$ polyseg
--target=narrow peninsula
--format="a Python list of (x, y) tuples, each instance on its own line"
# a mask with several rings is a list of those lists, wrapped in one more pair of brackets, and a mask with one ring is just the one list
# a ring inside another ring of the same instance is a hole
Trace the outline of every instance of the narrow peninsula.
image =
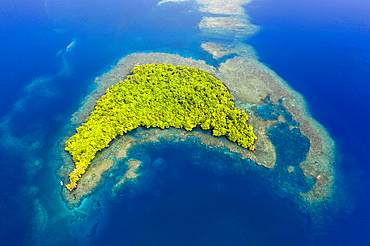
[(65, 142), (65, 150), (71, 154), (76, 167), (69, 175), (70, 182), (66, 187), (71, 191), (77, 187), (77, 183), (88, 167), (98, 151), (108, 147), (110, 142), (118, 136), (140, 127), (157, 127), (161, 129), (172, 127), (189, 131), (198, 126), (203, 130), (211, 129), (214, 136), (224, 136), (231, 141), (246, 149), (253, 150), (256, 136), (253, 132), (253, 127), (247, 123), (248, 117), (244, 111), (235, 108), (232, 96), (222, 82), (204, 70), (183, 66), (177, 66), (153, 63), (134, 67), (131, 74), (124, 80), (109, 88), (103, 96), (96, 103), (94, 110), (81, 126), (77, 128), (77, 132)]

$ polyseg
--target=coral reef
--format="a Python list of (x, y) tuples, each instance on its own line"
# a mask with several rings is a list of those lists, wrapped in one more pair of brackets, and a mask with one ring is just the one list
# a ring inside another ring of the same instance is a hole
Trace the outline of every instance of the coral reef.
[[(241, 173), (254, 169), (256, 174), (271, 183), (282, 192), (288, 193), (305, 207), (316, 207), (323, 203), (329, 202), (335, 192), (334, 159), (334, 143), (325, 129), (310, 116), (306, 109), (305, 102), (300, 94), (294, 91), (278, 76), (264, 65), (256, 60), (253, 52), (249, 52), (251, 48), (236, 44), (231, 48), (238, 56), (221, 63), (218, 69), (201, 61), (165, 53), (135, 53), (122, 58), (110, 71), (95, 79), (97, 86), (96, 90), (86, 97), (80, 109), (73, 115), (72, 122), (75, 127), (80, 126), (93, 110), (96, 101), (104, 94), (107, 89), (125, 79), (136, 65), (156, 63), (170, 63), (175, 66), (182, 65), (207, 71), (214, 76), (222, 81), (234, 97), (234, 104), (237, 109), (245, 111), (248, 115), (248, 123), (253, 125), (253, 131), (257, 138), (254, 143), (255, 151), (249, 151), (222, 137), (215, 137), (208, 131), (195, 130), (188, 131), (172, 128), (162, 130), (158, 128), (140, 129), (131, 134), (125, 134), (112, 141), (109, 148), (102, 150), (92, 161), (87, 171), (101, 177), (106, 170), (111, 170), (109, 175), (114, 177), (114, 171), (127, 167), (127, 161), (133, 158), (138, 159), (129, 151), (148, 143), (163, 144), (164, 142), (197, 146), (201, 149), (200, 154), (203, 150), (215, 151), (234, 158), (240, 164), (234, 169)], [(64, 189), (63, 194), (65, 199), (70, 207), (77, 206), (103, 179), (99, 178), (90, 183), (86, 172), (80, 179), (78, 188), (70, 192)], [(74, 161), (65, 151), (62, 155), (64, 162), (58, 173), (62, 178), (67, 179), (70, 171), (74, 166)], [(134, 171), (137, 175), (134, 180), (138, 178), (145, 180), (145, 169), (143, 165)], [(96, 169), (104, 163), (103, 159), (112, 160), (112, 165), (108, 168)], [(288, 155), (283, 161), (281, 157), (283, 152), (294, 153), (299, 146), (299, 153)], [(120, 178), (115, 179), (113, 186), (119, 182), (126, 174), (122, 174)], [(285, 141), (291, 141), (299, 144), (285, 144)], [(130, 169), (124, 168), (124, 173)]]

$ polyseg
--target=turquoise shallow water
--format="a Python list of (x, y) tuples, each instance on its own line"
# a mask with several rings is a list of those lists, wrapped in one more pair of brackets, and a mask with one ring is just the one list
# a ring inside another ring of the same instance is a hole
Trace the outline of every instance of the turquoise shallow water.
[[(325, 2), (318, 4), (313, 1), (298, 3), (289, 0), (279, 1), (256, 0), (245, 7), (254, 22), (262, 28), (251, 40), (240, 40), (251, 45), (257, 50), (261, 60), (304, 96), (314, 117), (326, 127), (338, 145), (338, 174), (342, 181), (339, 186), (348, 196), (345, 209), (334, 212), (327, 210), (325, 228), (313, 230), (308, 217), (297, 210), (288, 198), (278, 198), (274, 192), (274, 182), (267, 184), (252, 173), (243, 178), (228, 170), (221, 175), (196, 163), (190, 156), (197, 150), (184, 146), (148, 147), (142, 152), (134, 153), (149, 161), (161, 157), (168, 163), (164, 170), (155, 171), (145, 187), (117, 200), (111, 200), (106, 186), (99, 190), (76, 211), (68, 210), (61, 199), (59, 182), (56, 172), (61, 163), (58, 157), (57, 146), (61, 138), (67, 135), (65, 127), (81, 101), (94, 88), (93, 79), (107, 70), (121, 57), (134, 52), (149, 51), (167, 52), (203, 60), (215, 66), (218, 62), (200, 48), (200, 42), (221, 40), (198, 36), (197, 26), (202, 16), (193, 5), (184, 3), (163, 5), (159, 8), (154, 0), (140, 1), (31, 1), (4, 1), (1, 11), (1, 20), (0, 55), (2, 62), (0, 66), (1, 81), (0, 100), (1, 131), (0, 180), (2, 191), (0, 198), (0, 240), (7, 245), (60, 245), (76, 240), (83, 245), (100, 245), (108, 242), (112, 245), (286, 245), (369, 245), (370, 208), (367, 156), (369, 131), (366, 125), (369, 119), (369, 66), (370, 62), (369, 37), (366, 31), (370, 24), (366, 11), (369, 7), (366, 2)], [(280, 125), (270, 131), (272, 142), (288, 141), (294, 150), (289, 157), (280, 152), (282, 165), (289, 165), (283, 159), (301, 158), (307, 150), (307, 141), (298, 135), (293, 143), (288, 139), (274, 139), (274, 131), (284, 131), (284, 126)], [(198, 153), (204, 161), (225, 158), (225, 162), (234, 161), (211, 152)], [(294, 178), (303, 190), (309, 187), (299, 173)], [(66, 48), (74, 39), (77, 44), (67, 52)], [(277, 182), (277, 177), (271, 177), (272, 181)]]

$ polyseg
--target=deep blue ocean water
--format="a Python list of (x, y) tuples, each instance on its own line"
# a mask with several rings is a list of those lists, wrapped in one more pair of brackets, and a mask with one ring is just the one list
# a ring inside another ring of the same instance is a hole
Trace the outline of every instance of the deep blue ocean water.
[(258, 52), (261, 60), (305, 97), (310, 111), (314, 118), (324, 125), (336, 142), (338, 150), (337, 168), (343, 177), (343, 184), (354, 200), (355, 208), (348, 214), (340, 214), (335, 217), (329, 230), (330, 239), (326, 238), (327, 245), (368, 245), (370, 241), (370, 204), (368, 194), (370, 169), (368, 165), (368, 154), (370, 147), (369, 137), (370, 131), (368, 127), (370, 108), (370, 50), (370, 18), (368, 12), (370, 5), (369, 1), (326, 1), (322, 2), (312, 1), (271, 1), (263, 0), (252, 2), (247, 8), (254, 23), (262, 27), (260, 33), (252, 38), (249, 42)]
[[(253, 22), (261, 27), (260, 33), (245, 41), (256, 49), (260, 59), (306, 98), (312, 116), (325, 126), (337, 144), (338, 158), (336, 165), (341, 182), (339, 188), (348, 194), (351, 206), (336, 213), (327, 213), (327, 226), (319, 231), (309, 229), (309, 222), (305, 216), (293, 210), (287, 199), (277, 198), (268, 187), (252, 176), (242, 179), (233, 173), (216, 175), (196, 165), (190, 165), (192, 148), (176, 148), (169, 146), (162, 149), (148, 148), (149, 159), (164, 158), (168, 165), (167, 169), (158, 173), (152, 181), (153, 185), (138, 196), (114, 201), (102, 197), (102, 215), (93, 240), (85, 239), (93, 245), (218, 245), (370, 245), (370, 190), (368, 158), (370, 131), (368, 127), (370, 111), (370, 47), (370, 5), (367, 0), (353, 1), (328, 1), (256, 0), (245, 7)], [(3, 0), (0, 5), (0, 72), (1, 76), (0, 105), (1, 128), (0, 183), (2, 190), (0, 198), (0, 240), (3, 245), (19, 245), (42, 244), (43, 240), (31, 240), (33, 221), (32, 205), (35, 198), (40, 200), (48, 213), (48, 220), (58, 219), (61, 213), (68, 210), (61, 201), (59, 193), (60, 186), (55, 173), (60, 164), (55, 153), (57, 143), (64, 134), (63, 129), (83, 98), (93, 89), (92, 80), (109, 69), (118, 59), (133, 52), (150, 51), (162, 51), (205, 60), (214, 66), (218, 63), (198, 47), (206, 39), (197, 37), (197, 26), (202, 16), (192, 5), (182, 3), (157, 6), (155, 0), (63, 1), (45, 1)], [(49, 235), (41, 235), (45, 240), (59, 246), (64, 243), (58, 239), (69, 233), (62, 225)], [(75, 38), (76, 45), (69, 53), (64, 50)], [(38, 187), (38, 192), (28, 193), (30, 187)], [(204, 159), (210, 158), (212, 154), (205, 152)]]

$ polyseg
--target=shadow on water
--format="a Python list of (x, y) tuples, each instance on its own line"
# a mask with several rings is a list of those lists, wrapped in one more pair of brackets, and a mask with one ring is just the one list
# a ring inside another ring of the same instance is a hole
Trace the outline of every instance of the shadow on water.
[[(228, 169), (223, 173), (209, 171), (213, 168), (206, 167), (201, 163), (194, 164), (190, 153), (200, 150), (188, 148), (166, 147), (159, 149), (150, 146), (147, 152), (150, 157), (150, 164), (146, 163), (145, 169), (149, 168), (153, 173), (153, 181), (149, 187), (137, 197), (122, 196), (118, 202), (107, 202), (105, 208), (108, 212), (107, 221), (98, 230), (94, 240), (94, 245), (108, 244), (113, 245), (253, 245), (297, 245), (297, 241), (302, 245), (310, 245), (307, 218), (299, 214), (285, 201), (277, 198), (268, 186), (252, 175), (242, 176)], [(159, 168), (153, 167), (152, 163), (160, 158), (166, 163)], [(214, 153), (202, 152), (204, 160), (209, 160), (215, 157)]]

